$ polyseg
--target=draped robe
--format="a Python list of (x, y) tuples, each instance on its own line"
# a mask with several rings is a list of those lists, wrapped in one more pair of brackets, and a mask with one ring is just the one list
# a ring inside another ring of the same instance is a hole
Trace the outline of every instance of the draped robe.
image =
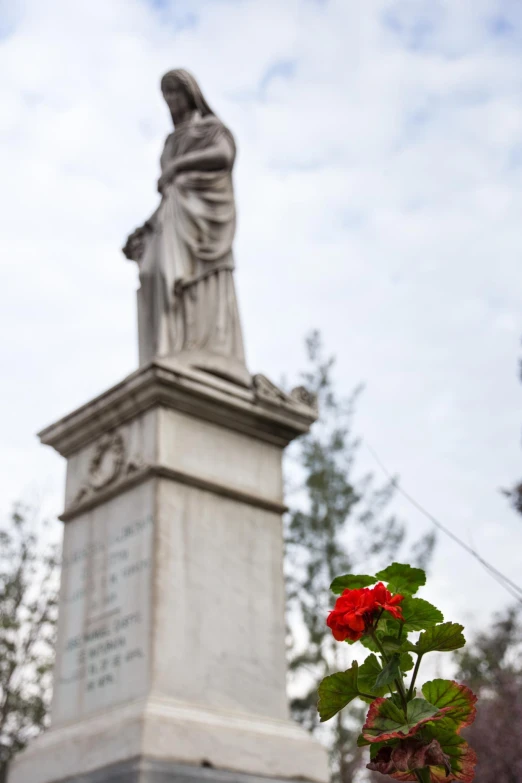
[(156, 357), (180, 356), (186, 358), (192, 365), (241, 382), (248, 383), (240, 321), (233, 277), (234, 262), (232, 248), (236, 219), (232, 174), (235, 152), (234, 139), (226, 127), (212, 114), (202, 117), (197, 111), (191, 119), (179, 127), (167, 138), (160, 162), (162, 173), (176, 157), (195, 151), (211, 149), (216, 144), (225, 142), (229, 148), (229, 166), (219, 170), (192, 169), (180, 171), (165, 189), (159, 208), (146, 225), (147, 231), (140, 267), (140, 284), (138, 299), (140, 364), (145, 364)]

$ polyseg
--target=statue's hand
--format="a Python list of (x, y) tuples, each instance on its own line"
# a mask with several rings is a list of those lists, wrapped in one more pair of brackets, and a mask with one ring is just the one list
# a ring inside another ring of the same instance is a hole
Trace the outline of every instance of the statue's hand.
[(173, 292), (175, 298), (181, 297), (183, 293), (184, 287), (184, 283), (183, 279), (179, 278), (175, 281), (174, 285)]
[(173, 181), (176, 171), (175, 164), (171, 163), (162, 174), (158, 180), (157, 188), (159, 193), (163, 194), (167, 186)]
[(162, 174), (158, 180), (157, 187), (158, 192), (162, 195), (168, 183), (166, 179), (165, 174)]
[(122, 250), (127, 259), (132, 260), (138, 263), (142, 260), (145, 246), (145, 237), (148, 232), (147, 225), (135, 229), (129, 236), (125, 245)]

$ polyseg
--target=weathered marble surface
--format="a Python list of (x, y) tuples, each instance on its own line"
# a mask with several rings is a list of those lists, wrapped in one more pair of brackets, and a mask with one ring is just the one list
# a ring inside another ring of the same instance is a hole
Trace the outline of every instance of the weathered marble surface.
[[(204, 766), (190, 766), (144, 758), (140, 758), (113, 765), (97, 771), (65, 780), (61, 783), (267, 783), (267, 778), (230, 771), (218, 770)], [(273, 779), (273, 783), (282, 783), (283, 779)]]
[(52, 726), (57, 727), (71, 720), (77, 720), (107, 707), (146, 695), (149, 687), (150, 664), (149, 641), (151, 633), (152, 571), (154, 520), (153, 514), (154, 502), (153, 485), (137, 486), (68, 522), (64, 536), (59, 623), (52, 712)]
[(197, 765), (208, 762), (217, 769), (274, 777), (324, 781), (327, 776), (325, 752), (308, 733), (290, 721), (285, 693), (284, 604), (281, 514), (284, 508), (281, 460), (285, 444), (307, 430), (317, 415), (302, 393), (287, 395), (262, 377), (249, 389), (167, 360), (152, 363), (41, 433), (41, 439), (68, 458), (64, 540), (64, 556), (52, 728), (15, 761), (8, 783), (54, 783), (138, 758)]
[(174, 355), (183, 356), (187, 363), (248, 386), (251, 379), (245, 365), (242, 333), (233, 277), (234, 261), (232, 247), (236, 223), (236, 213), (232, 177), (236, 149), (233, 136), (208, 105), (194, 77), (182, 69), (169, 71), (162, 79), (161, 88), (176, 130), (167, 137), (160, 160), (161, 174), (158, 184), (161, 202), (153, 215), (129, 236), (123, 252), (139, 265), (140, 288), (138, 294), (139, 353), (141, 366), (155, 358)]

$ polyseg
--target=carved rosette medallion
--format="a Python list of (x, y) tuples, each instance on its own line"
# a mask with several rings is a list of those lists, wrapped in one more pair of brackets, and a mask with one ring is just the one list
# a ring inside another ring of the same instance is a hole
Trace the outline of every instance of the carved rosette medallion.
[(101, 438), (97, 445), (89, 465), (88, 478), (88, 482), (90, 487), (95, 490), (99, 490), (116, 480), (120, 474), (122, 470), (124, 462), (124, 443), (122, 435), (117, 433), (108, 433)]

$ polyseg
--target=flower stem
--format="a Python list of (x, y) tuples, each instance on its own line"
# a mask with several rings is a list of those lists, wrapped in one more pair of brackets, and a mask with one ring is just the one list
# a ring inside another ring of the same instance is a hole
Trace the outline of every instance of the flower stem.
[(419, 669), (422, 658), (422, 654), (419, 654), (415, 665), (413, 673), (411, 682), (408, 693), (408, 699), (412, 699), (414, 692), (414, 688)]
[(379, 622), (384, 612), (384, 611), (382, 608), (377, 618), (374, 623), (373, 630), (374, 633), (377, 628)]
[(364, 693), (366, 692), (359, 691), (359, 696), (362, 697), (363, 697), (371, 701), (373, 701), (377, 698), (375, 695)]
[(405, 716), (407, 716), (407, 699), (406, 694), (402, 680), (398, 678), (394, 681), (396, 685), (401, 699), (401, 700)]
[(380, 641), (377, 637), (375, 633), (376, 632), (372, 632), (371, 637), (378, 648), (381, 655), (385, 663), (388, 663), (389, 659)]
[[(404, 684), (400, 678), (396, 678), (394, 681), (400, 696), (405, 716), (407, 715), (407, 699)], [(374, 631), (371, 635), (372, 638), (379, 650), (385, 663), (389, 663), (389, 659), (380, 641), (376, 635)]]

